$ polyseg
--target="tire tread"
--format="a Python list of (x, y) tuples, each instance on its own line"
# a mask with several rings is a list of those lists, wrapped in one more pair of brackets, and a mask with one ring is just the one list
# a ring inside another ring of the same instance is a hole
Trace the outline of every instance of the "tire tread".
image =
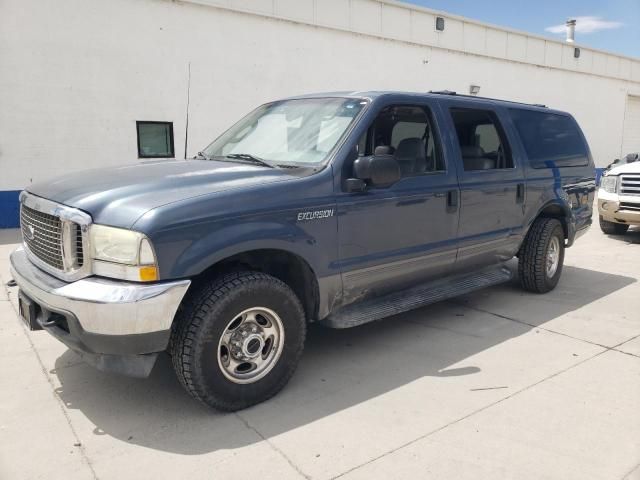
[[(235, 289), (260, 282), (267, 282), (276, 288), (285, 289), (296, 303), (299, 311), (304, 312), (301, 303), (290, 288), (283, 282), (270, 275), (261, 272), (249, 271), (234, 271), (222, 275), (210, 282), (201, 286), (197, 291), (187, 297), (179, 309), (175, 318), (170, 346), (172, 362), (178, 379), (181, 384), (192, 397), (204, 404), (223, 411), (235, 411), (259, 402), (257, 401), (249, 402), (245, 399), (237, 401), (226, 401), (209, 393), (203, 388), (205, 381), (193, 367), (195, 360), (195, 345), (200, 341), (200, 337), (207, 314), (213, 310), (216, 303)], [(306, 332), (306, 327), (302, 332), (302, 339), (295, 354), (295, 358), (287, 374), (271, 387), (267, 395), (258, 401), (263, 401), (274, 395), (285, 386), (294, 372), (296, 364), (303, 351)]]
[[(562, 225), (557, 219), (551, 218), (539, 218), (534, 221), (521, 247), (519, 254), (518, 271), (518, 275), (521, 285), (525, 290), (537, 293), (546, 293), (555, 287), (555, 285), (550, 288), (547, 281), (545, 259), (547, 246), (556, 229), (562, 229)], [(559, 264), (558, 269), (562, 269), (562, 264)]]

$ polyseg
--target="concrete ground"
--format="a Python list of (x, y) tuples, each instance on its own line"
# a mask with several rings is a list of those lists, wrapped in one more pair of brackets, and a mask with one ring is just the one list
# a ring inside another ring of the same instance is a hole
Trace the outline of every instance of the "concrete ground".
[[(559, 288), (545, 296), (523, 293), (515, 283), (499, 286), (382, 321), (342, 332), (313, 327), (299, 370), (285, 390), (271, 401), (233, 415), (210, 411), (189, 398), (179, 385), (166, 358), (161, 359), (148, 380), (135, 380), (96, 372), (45, 332), (27, 332), (16, 316), (16, 288), (0, 289), (0, 479), (250, 478), (273, 479), (305, 478), (322, 479), (420, 478), (471, 479), (640, 479), (640, 230), (621, 237), (607, 237), (595, 226), (568, 251)], [(15, 231), (0, 231), (0, 272), (3, 284), (8, 281), (7, 255), (17, 241)]]

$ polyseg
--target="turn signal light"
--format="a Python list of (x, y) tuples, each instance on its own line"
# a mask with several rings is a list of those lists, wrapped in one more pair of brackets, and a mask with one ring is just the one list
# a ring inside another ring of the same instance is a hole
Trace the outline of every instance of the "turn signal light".
[(153, 266), (143, 266), (139, 267), (139, 271), (140, 281), (144, 281), (146, 282), (151, 281), (155, 281), (159, 279), (158, 271), (157, 267)]

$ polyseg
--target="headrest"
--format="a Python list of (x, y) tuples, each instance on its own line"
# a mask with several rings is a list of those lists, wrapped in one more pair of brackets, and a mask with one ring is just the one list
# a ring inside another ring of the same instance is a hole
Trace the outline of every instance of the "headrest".
[(464, 165), (464, 169), (468, 171), (477, 170), (488, 170), (496, 168), (496, 160), (491, 158), (483, 157), (478, 158), (474, 157), (464, 157), (463, 160)]
[(389, 155), (393, 152), (391, 152), (391, 147), (389, 146), (380, 145), (375, 148), (374, 153), (375, 156)]
[(484, 156), (484, 152), (482, 148), (478, 146), (461, 146), (461, 153), (463, 157), (470, 158), (479, 158)]
[(395, 153), (396, 157), (404, 158), (407, 157), (412, 159), (421, 158), (425, 158), (425, 151), (424, 144), (422, 139), (415, 137), (404, 139), (399, 143)]

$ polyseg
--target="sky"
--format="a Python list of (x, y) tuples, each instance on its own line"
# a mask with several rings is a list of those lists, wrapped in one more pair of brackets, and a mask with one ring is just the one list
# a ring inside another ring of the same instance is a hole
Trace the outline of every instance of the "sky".
[(561, 40), (565, 40), (564, 22), (569, 18), (577, 18), (576, 35), (576, 44), (595, 48), (633, 57), (640, 58), (640, 0), (513, 0), (402, 0), (407, 3), (412, 3), (432, 9), (455, 14), (495, 25), (507, 27)]

